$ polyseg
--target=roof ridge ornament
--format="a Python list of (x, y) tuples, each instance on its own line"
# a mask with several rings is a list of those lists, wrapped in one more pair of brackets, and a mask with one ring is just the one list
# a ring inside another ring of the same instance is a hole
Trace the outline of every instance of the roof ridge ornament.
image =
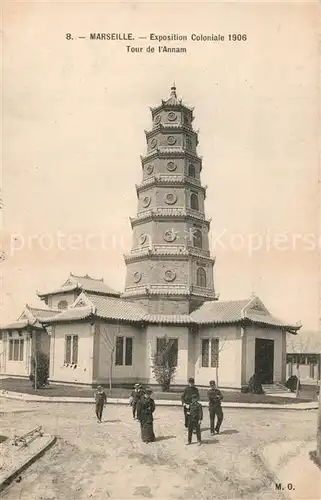
[(170, 96), (172, 96), (177, 99), (176, 87), (175, 82), (176, 81), (174, 81), (170, 91)]

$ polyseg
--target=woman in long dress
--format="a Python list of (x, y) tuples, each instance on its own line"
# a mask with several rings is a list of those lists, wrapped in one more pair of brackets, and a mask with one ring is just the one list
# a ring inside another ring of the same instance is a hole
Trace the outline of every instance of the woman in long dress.
[(141, 436), (143, 442), (147, 443), (155, 441), (155, 437), (153, 427), (153, 414), (155, 410), (155, 401), (151, 398), (152, 390), (150, 389), (145, 389), (145, 393), (143, 397), (138, 401), (137, 406), (137, 418), (140, 422), (141, 428)]

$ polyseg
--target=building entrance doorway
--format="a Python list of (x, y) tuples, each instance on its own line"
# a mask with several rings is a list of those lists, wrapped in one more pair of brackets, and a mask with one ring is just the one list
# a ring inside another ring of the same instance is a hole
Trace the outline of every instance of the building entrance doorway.
[(255, 372), (260, 378), (260, 382), (263, 384), (273, 384), (274, 358), (274, 340), (256, 338), (255, 341)]

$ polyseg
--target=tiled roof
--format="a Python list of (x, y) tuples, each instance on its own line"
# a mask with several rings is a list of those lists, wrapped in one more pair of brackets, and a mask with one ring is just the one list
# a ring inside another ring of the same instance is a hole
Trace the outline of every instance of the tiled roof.
[(181, 324), (189, 324), (193, 323), (193, 321), (190, 315), (185, 314), (169, 315), (164, 315), (160, 314), (148, 315), (148, 314), (144, 317), (144, 321), (145, 321), (149, 323), (159, 323), (157, 324), (165, 323), (169, 324), (167, 323), (174, 324), (172, 323)]
[(251, 313), (253, 312), (249, 312), (244, 316), (248, 319), (254, 322), (255, 323), (260, 323), (273, 326), (281, 326), (285, 327), (289, 329), (294, 329), (299, 328), (295, 325), (289, 325), (283, 322), (279, 319), (269, 314), (267, 316), (263, 316), (256, 314)]
[(90, 293), (86, 293), (86, 295), (94, 305), (96, 308), (95, 314), (101, 318), (122, 320), (125, 321), (142, 321), (147, 312), (144, 309), (138, 305), (132, 303), (127, 300), (116, 298), (98, 296)]
[(296, 331), (300, 329), (301, 325), (290, 325), (285, 323), (271, 315), (263, 306), (264, 310), (261, 310), (261, 313), (256, 313), (255, 310), (250, 307), (254, 297), (244, 300), (220, 301), (206, 302), (200, 306), (200, 308), (191, 313), (191, 316), (196, 323), (201, 324), (208, 324), (237, 323), (246, 320), (246, 319), (257, 324), (262, 324), (285, 328), (287, 331)]
[(55, 315), (61, 313), (61, 310), (55, 309), (36, 308), (36, 307), (27, 306), (32, 315), (37, 319), (50, 317)]
[(200, 308), (191, 313), (191, 317), (198, 323), (202, 324), (211, 323), (225, 323), (241, 321), (242, 319), (242, 309), (251, 301), (248, 299), (244, 300), (206, 302), (200, 306)]
[(80, 276), (71, 275), (81, 286), (84, 291), (101, 293), (102, 294), (114, 296), (119, 297), (120, 293), (114, 290), (104, 283), (102, 279), (94, 279), (88, 276), (88, 275), (84, 277)]
[(70, 273), (70, 276), (66, 282), (62, 287), (46, 292), (42, 293), (38, 292), (38, 297), (44, 297), (48, 295), (52, 295), (61, 293), (65, 293), (71, 291), (80, 289), (85, 291), (94, 292), (105, 295), (119, 297), (120, 293), (112, 289), (104, 283), (102, 279), (94, 279), (87, 275), (83, 276), (77, 276)]
[(0, 327), (0, 331), (9, 330), (22, 330), (27, 327), (29, 326), (33, 328), (34, 329), (43, 329), (42, 324), (37, 321), (33, 323), (28, 320), (19, 320), (19, 321), (4, 325)]
[(22, 320), (24, 321), (19, 321), (4, 325), (1, 326), (1, 330), (19, 330), (23, 329), (29, 325), (29, 322), (26, 320)]
[(93, 313), (92, 307), (89, 306), (87, 307), (71, 308), (62, 310), (62, 312), (56, 315), (46, 318), (42, 318), (42, 322), (46, 324), (53, 323), (73, 321), (85, 319), (90, 317)]
[(48, 295), (52, 295), (62, 293), (66, 293), (72, 291), (77, 290), (78, 286), (77, 283), (71, 283), (73, 284), (64, 285), (61, 287), (50, 290), (52, 291), (44, 292), (37, 292), (37, 295), (40, 297), (44, 297)]
[[(279, 327), (293, 333), (299, 330), (301, 326), (287, 324), (271, 315), (258, 298), (253, 298), (242, 300), (218, 301), (209, 301), (204, 303), (196, 310), (189, 314), (176, 314), (172, 315), (150, 314), (141, 306), (123, 298), (99, 295), (94, 292), (82, 292), (92, 305), (80, 307), (71, 307), (62, 311), (27, 307), (31, 313), (38, 321), (32, 323), (32, 317), (27, 320), (21, 320), (1, 328), (2, 329), (24, 329), (28, 324), (36, 328), (41, 328), (41, 323), (46, 324), (81, 320), (95, 316), (101, 318), (121, 321), (165, 324), (195, 324), (204, 325), (240, 323), (245, 320), (258, 324), (264, 324)], [(167, 293), (180, 295), (189, 293), (189, 288), (185, 286), (165, 285), (156, 287), (150, 286), (149, 294), (157, 293), (167, 294)]]

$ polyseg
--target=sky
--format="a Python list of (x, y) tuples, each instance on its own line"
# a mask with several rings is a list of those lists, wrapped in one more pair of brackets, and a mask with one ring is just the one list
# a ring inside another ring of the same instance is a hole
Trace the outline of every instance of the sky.
[[(61, 285), (70, 273), (100, 277), (113, 288), (123, 291), (126, 269), (123, 257), (131, 248), (130, 216), (135, 216), (137, 209), (135, 185), (142, 180), (140, 156), (146, 153), (145, 131), (151, 127), (150, 107), (169, 97), (171, 84), (175, 81), (178, 95), (186, 104), (195, 107), (194, 128), (200, 132), (198, 152), (203, 158), (202, 183), (208, 186), (205, 208), (207, 217), (212, 218), (210, 241), (212, 254), (216, 257), (214, 278), (216, 291), (222, 300), (250, 297), (255, 292), (273, 314), (288, 322), (302, 321), (304, 329), (317, 330), (320, 313), (319, 283), (320, 269), (320, 191), (318, 164), (318, 48), (316, 3), (263, 3), (171, 3), (16, 3), (6, 4), (3, 17), (3, 146), (2, 186), (4, 203), (2, 245), (7, 257), (1, 266), (1, 323), (15, 319), (25, 304), (40, 304), (35, 291), (49, 290)], [(90, 32), (134, 33), (134, 42), (89, 40)], [(139, 38), (151, 34), (165, 35), (173, 33), (187, 35), (188, 42), (154, 42)], [(198, 42), (189, 40), (192, 33), (225, 36), (224, 42)], [(186, 47), (187, 53), (158, 53), (158, 46)], [(246, 35), (246, 41), (228, 41), (228, 34)], [(143, 48), (143, 53), (127, 52), (127, 44)], [(145, 52), (148, 45), (156, 48), (154, 53)], [(66, 33), (71, 33), (73, 40), (67, 40)]]

